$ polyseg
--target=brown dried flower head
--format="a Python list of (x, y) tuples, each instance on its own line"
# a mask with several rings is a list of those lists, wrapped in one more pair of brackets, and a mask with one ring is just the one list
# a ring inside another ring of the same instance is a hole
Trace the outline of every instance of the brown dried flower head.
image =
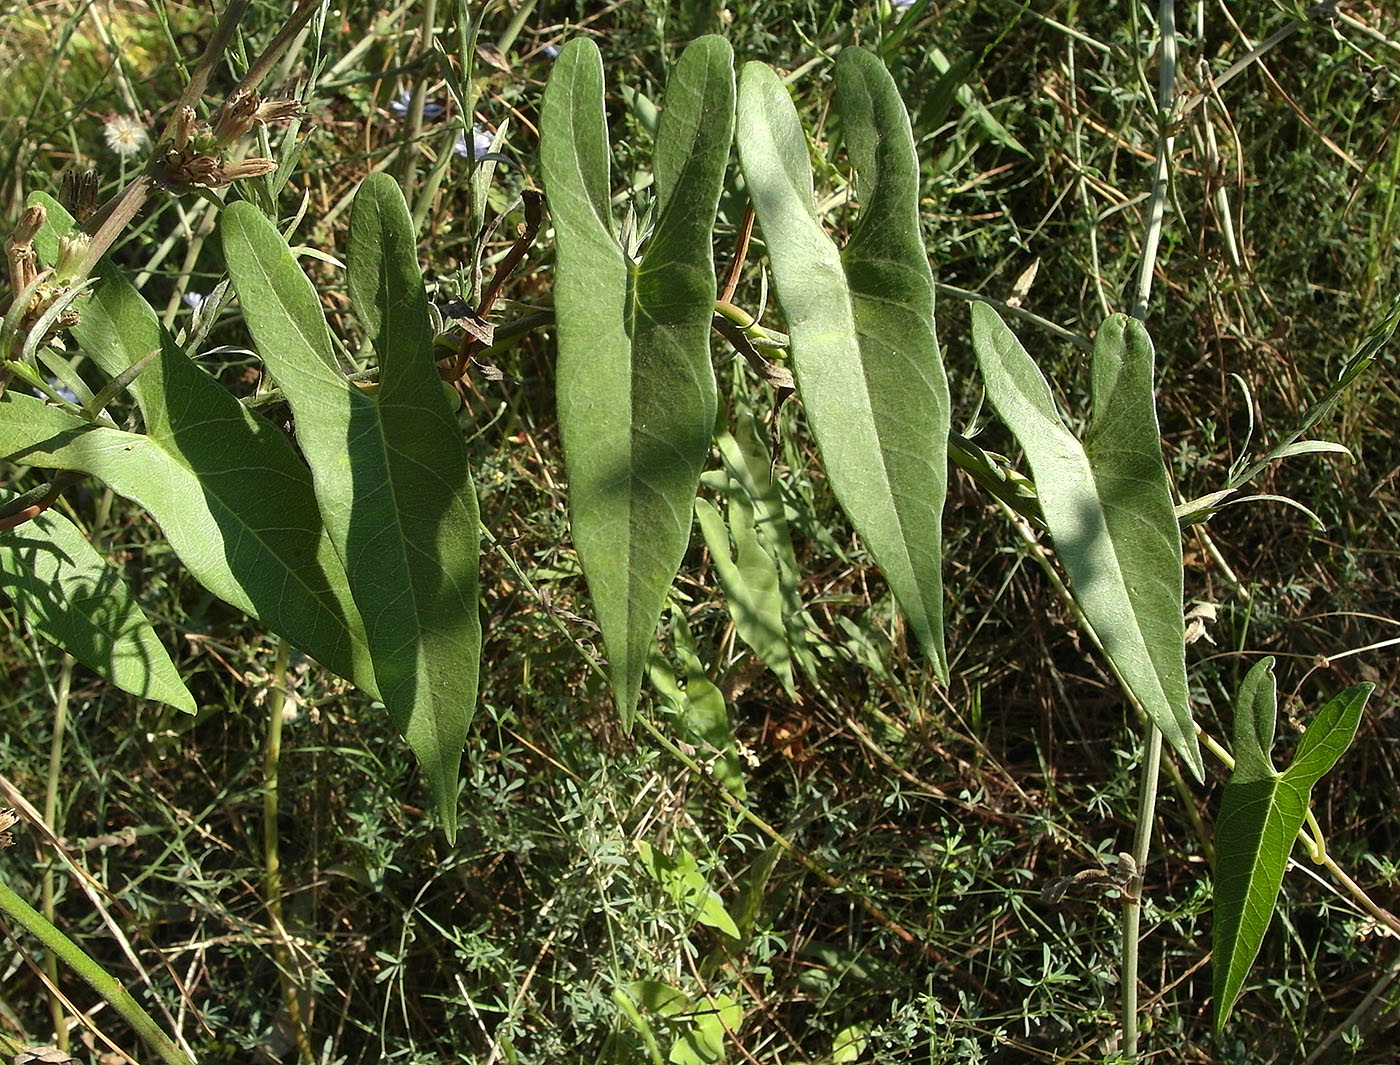
[(173, 189), (195, 186), (218, 188), (239, 180), (271, 173), (278, 166), (274, 160), (255, 157), (232, 163), (228, 162), (228, 150), (258, 126), (291, 119), (301, 112), (294, 100), (263, 101), (255, 91), (238, 90), (220, 107), (210, 122), (198, 122), (192, 108), (183, 107), (171, 137), (158, 155), (153, 166), (153, 176), (160, 185)]

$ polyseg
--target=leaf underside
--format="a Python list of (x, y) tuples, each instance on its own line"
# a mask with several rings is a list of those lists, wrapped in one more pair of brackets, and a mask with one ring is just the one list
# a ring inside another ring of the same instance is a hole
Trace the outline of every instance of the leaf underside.
[(739, 153), (746, 183), (767, 246), (776, 294), (790, 333), (796, 379), (808, 422), (839, 503), (875, 559), (937, 674), (946, 681), (941, 570), (941, 519), (946, 487), (950, 406), (946, 379), (934, 330), (934, 287), (918, 223), (918, 166), (909, 121), (889, 73), (871, 53), (849, 47), (838, 56), (836, 102), (862, 208), (848, 245), (840, 254), (816, 216), (807, 142), (789, 93), (772, 69), (760, 63), (746, 64), (741, 77)]
[(734, 94), (731, 48), (719, 37), (701, 37), (685, 50), (670, 81), (655, 148), (656, 224), (639, 261), (633, 261), (618, 243), (611, 214), (609, 152), (603, 106), (603, 73), (598, 47), (584, 37), (569, 42), (556, 60), (541, 113), (541, 160), (556, 237), (557, 264), (554, 291), (558, 330), (557, 402), (568, 477), (573, 536), (607, 649), (611, 684), (624, 726), (629, 728), (661, 610), (689, 542), (693, 502), (717, 412), (717, 391), (708, 346), (715, 294), (711, 236), (733, 128)]
[(1183, 572), (1180, 537), (1162, 455), (1152, 387), (1152, 345), (1140, 323), (1121, 314), (1103, 322), (1092, 356), (1093, 416), (1083, 445), (1064, 426), (1044, 376), (994, 310), (983, 304), (972, 305), (973, 343), (990, 402), (1024, 449), (1032, 470), (1046, 524), (1069, 578), (1072, 593), (1126, 688), (1199, 780), (1204, 770), (1188, 703), (1184, 655)]

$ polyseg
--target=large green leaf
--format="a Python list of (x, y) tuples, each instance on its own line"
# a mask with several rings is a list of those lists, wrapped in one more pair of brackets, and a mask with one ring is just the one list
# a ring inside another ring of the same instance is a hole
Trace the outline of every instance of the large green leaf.
[[(81, 305), (82, 320), (72, 332), (85, 352), (113, 377), (154, 351), (159, 353), (130, 387), (141, 406), (146, 434), (117, 433), (15, 393), (13, 407), (0, 406), (0, 454), (35, 465), (83, 470), (148, 510), (191, 573), (214, 594), (250, 614), (331, 669), (374, 694), (376, 690), (360, 620), (350, 596), (344, 570), (324, 530), (306, 466), (277, 427), (247, 409), (184, 354), (119, 269), (102, 264), (100, 285)], [(60, 236), (72, 229), (73, 219), (50, 197), (35, 196), (48, 210), (48, 223), (36, 241), (42, 256), (51, 262)]]
[(1351, 743), (1373, 684), (1358, 684), (1338, 694), (1319, 711), (1307, 729), (1287, 770), (1276, 771), (1270, 755), (1274, 740), (1277, 704), (1272, 658), (1264, 658), (1249, 671), (1241, 685), (1234, 710), (1235, 768), (1225, 787), (1215, 831), (1216, 859), (1213, 924), (1214, 1001), (1217, 1030), (1224, 1025), (1267, 931), (1296, 836), (1303, 825), (1314, 785), (1332, 768)]
[(772, 266), (775, 289), (791, 338), (796, 378), (807, 418), (838, 501), (869, 548), (937, 674), (946, 680), (941, 571), (941, 528), (950, 410), (947, 384), (934, 331), (934, 286), (918, 226), (918, 165), (908, 118), (891, 78), (877, 58), (861, 49), (844, 49), (837, 61), (837, 104), (863, 210), (841, 255), (816, 216), (807, 143), (791, 98), (776, 74), (762, 63), (747, 63), (739, 82), (740, 160)]
[(558, 337), (557, 402), (568, 477), (573, 536), (608, 652), (612, 689), (625, 727), (630, 727), (657, 621), (690, 539), (692, 507), (715, 419), (717, 399), (708, 339), (715, 294), (711, 236), (733, 128), (734, 94), (731, 48), (718, 37), (702, 37), (686, 48), (670, 81), (655, 148), (655, 226), (639, 261), (625, 253), (615, 235), (610, 207), (610, 170), (601, 60), (597, 47), (585, 37), (569, 42), (555, 62), (541, 113), (541, 161), (554, 228), (557, 260), (554, 290)]
[(415, 259), (413, 227), (402, 194), (388, 175), (374, 175), (360, 187), (352, 213), (349, 258), (351, 292), (369, 328), (380, 363), (380, 387), (376, 397), (352, 385), (335, 366), (330, 336), (314, 289), (275, 227), (249, 203), (227, 208), (221, 224), (226, 261), (257, 348), (292, 408), (298, 439), (311, 467), (316, 497), (326, 527), (349, 576), (350, 590), (364, 622), (378, 690), (391, 716), (422, 764), (447, 835), (455, 838), (457, 780), (462, 748), (476, 701), (481, 633), (478, 606), (479, 524), (464, 440), (435, 370), (422, 278)]
[[(34, 630), (118, 687), (143, 698), (161, 701), (191, 714), (197, 705), (140, 607), (118, 573), (93, 548), (85, 536), (64, 517), (49, 509), (20, 527), (0, 532), (0, 592), (8, 596)], [(12, 498), (8, 493), (0, 492), (0, 499)]]
[(1184, 657), (1183, 571), (1180, 538), (1162, 454), (1153, 393), (1153, 348), (1143, 326), (1125, 315), (1114, 315), (1101, 325), (1092, 356), (1093, 415), (1082, 446), (1063, 424), (1044, 376), (994, 310), (983, 304), (972, 305), (973, 344), (992, 405), (1024, 449), (1032, 470), (1044, 517), (1075, 598), (1124, 684), (1199, 780), (1204, 770), (1188, 703)]
[(682, 908), (688, 918), (718, 930), (735, 939), (739, 937), (738, 928), (724, 906), (722, 897), (711, 887), (699, 871), (697, 861), (693, 854), (683, 846), (677, 844), (675, 856), (667, 855), (653, 848), (646, 841), (638, 840), (635, 844), (644, 866), (663, 888)]
[(738, 1031), (743, 1021), (743, 1008), (731, 996), (702, 994), (695, 998), (673, 986), (655, 981), (638, 980), (614, 991), (613, 999), (622, 1009), (629, 1022), (641, 1033), (654, 1061), (659, 1061), (660, 1050), (653, 1027), (646, 1015), (653, 1017), (673, 1035), (674, 1040), (666, 1059), (672, 1065), (717, 1065), (726, 1060), (725, 1043), (727, 1036)]

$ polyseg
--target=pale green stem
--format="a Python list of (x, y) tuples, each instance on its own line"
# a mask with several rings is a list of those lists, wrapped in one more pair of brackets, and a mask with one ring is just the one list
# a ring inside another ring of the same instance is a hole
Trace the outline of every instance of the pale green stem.
[(1174, 0), (1161, 0), (1159, 7), (1161, 62), (1159, 71), (1157, 156), (1147, 224), (1137, 286), (1137, 295), (1131, 315), (1145, 322), (1150, 297), (1161, 233), (1170, 175), (1170, 161), (1174, 140), (1170, 133), (1177, 51), (1174, 11)]
[(285, 1008), (300, 1060), (307, 1064), (314, 1059), (301, 1008), (300, 990), (293, 974), (295, 959), (287, 944), (283, 918), (279, 844), (278, 791), (283, 713), (285, 704), (289, 642), (279, 637), (267, 705), (267, 726), (264, 749), (263, 820), (263, 843), (265, 899), (274, 935), (274, 950)]
[[(412, 146), (422, 133), (423, 115), (427, 86), (426, 80), (420, 76), (414, 83), (407, 119), (406, 143)], [(436, 15), (436, 0), (424, 0), (416, 57), (422, 67), (422, 60), (432, 52)], [(402, 185), (405, 190), (412, 190), (416, 180), (417, 152), (411, 149), (404, 154), (402, 177)]]
[(536, 5), (536, 0), (526, 0), (516, 12), (506, 28), (496, 42), (496, 48), (503, 53), (508, 52), (515, 42), (525, 23), (533, 12)]
[[(44, 822), (57, 834), (62, 833), (57, 817), (67, 713), (74, 661), (71, 655), (64, 653), (61, 665), (53, 723), (44, 805)], [(49, 993), (49, 1005), (56, 1046), (66, 1053), (71, 1049), (63, 1000), (54, 990)], [(44, 918), (51, 923), (55, 916), (54, 871), (50, 865), (44, 869), (41, 880), (41, 905)], [(58, 975), (58, 958), (51, 952), (45, 957), (45, 971), (53, 988), (57, 989)]]
[(168, 330), (173, 330), (176, 316), (180, 309), (185, 294), (188, 290), (191, 276), (207, 237), (212, 234), (217, 224), (218, 216), (212, 205), (204, 201), (200, 205), (202, 213), (193, 227), (176, 283), (164, 312), (163, 323)]
[(195, 1065), (195, 1060), (172, 1042), (119, 981), (112, 976), (4, 882), (0, 880), (0, 909), (39, 940), (48, 950), (93, 988), (132, 1028), (167, 1065)]
[[(1130, 1062), (1138, 1061), (1137, 993), (1138, 975), (1138, 941), (1140, 928), (1142, 875), (1149, 855), (1161, 764), (1162, 734), (1155, 726), (1149, 724), (1133, 853), (1136, 869), (1124, 895), (1124, 920), (1121, 964), (1121, 1013), (1123, 1057)], [(1170, 130), (1177, 52), (1174, 0), (1161, 0), (1158, 9), (1161, 45), (1158, 100), (1158, 137), (1157, 158), (1133, 316), (1142, 322), (1146, 319), (1160, 239), (1169, 180), (1173, 141)]]
[(1136, 867), (1132, 877), (1125, 886), (1123, 896), (1124, 913), (1122, 951), (1120, 960), (1122, 1045), (1123, 1058), (1130, 1062), (1138, 1059), (1137, 996), (1141, 902), (1143, 875), (1148, 858), (1155, 815), (1162, 748), (1162, 733), (1150, 723), (1143, 763), (1139, 808), (1132, 855)]
[(994, 308), (1001, 314), (1027, 322), (1084, 351), (1093, 352), (1093, 342), (1060, 325), (1024, 309), (982, 294), (940, 282), (935, 282), (936, 295), (949, 296), (968, 301), (984, 303)]

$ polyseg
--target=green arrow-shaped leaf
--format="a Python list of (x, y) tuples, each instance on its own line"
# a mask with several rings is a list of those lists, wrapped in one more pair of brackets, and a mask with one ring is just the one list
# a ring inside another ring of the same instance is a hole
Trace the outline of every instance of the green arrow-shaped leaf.
[(1162, 455), (1152, 387), (1153, 348), (1142, 324), (1121, 314), (1107, 319), (1100, 329), (1092, 355), (1093, 415), (1082, 446), (1063, 424), (1045, 378), (994, 310), (983, 304), (972, 305), (973, 343), (991, 404), (1027, 453), (1045, 519), (1075, 598), (1125, 685), (1199, 780), (1203, 766), (1188, 704), (1184, 657), (1183, 574), (1180, 537)]
[(573, 535), (607, 648), (613, 692), (625, 727), (629, 728), (661, 608), (689, 542), (693, 501), (714, 423), (717, 399), (708, 338), (715, 295), (711, 235), (733, 128), (734, 92), (731, 49), (720, 37), (702, 37), (685, 50), (670, 81), (655, 148), (656, 225), (639, 261), (632, 260), (617, 242), (610, 213), (609, 162), (601, 57), (592, 41), (579, 37), (567, 44), (554, 64), (541, 115), (541, 161), (556, 234), (557, 265), (554, 290), (559, 348), (556, 395), (568, 477)]
[(1351, 743), (1373, 684), (1360, 684), (1344, 690), (1319, 710), (1300, 742), (1291, 765), (1281, 773), (1274, 768), (1270, 754), (1274, 739), (1277, 705), (1272, 658), (1264, 658), (1251, 669), (1240, 686), (1235, 709), (1235, 768), (1225, 787), (1215, 831), (1216, 857), (1213, 925), (1214, 1000), (1217, 1031), (1223, 1027), (1268, 929), (1294, 841), (1305, 819), (1313, 786), (1332, 768)]
[(644, 841), (638, 840), (635, 844), (644, 866), (670, 896), (678, 903), (689, 918), (716, 929), (735, 939), (739, 936), (737, 927), (725, 908), (721, 897), (708, 883), (698, 869), (698, 862), (687, 848), (678, 845), (674, 856), (657, 851)]
[(381, 371), (377, 397), (353, 386), (335, 366), (330, 337), (315, 291), (275, 227), (249, 203), (231, 204), (221, 222), (226, 261), (257, 348), (293, 408), (297, 436), (311, 468), (317, 501), (326, 527), (349, 576), (351, 593), (363, 620), (379, 692), (391, 716), (422, 764), (448, 837), (455, 837), (457, 777), (462, 749), (476, 700), (481, 634), (478, 608), (479, 517), (462, 434), (435, 371), (424, 289), (414, 254), (413, 226), (401, 192), (390, 177), (380, 174), (366, 179), (355, 198), (350, 235), (350, 290), (371, 332)]
[[(188, 713), (195, 713), (196, 704), (146, 617), (117, 571), (102, 558), (73, 524), (50, 509), (16, 529), (0, 532), (0, 592), (8, 596), (34, 630), (118, 687), (140, 697), (164, 702)], [(0, 500), (12, 498), (10, 493), (0, 492)]]
[(844, 252), (839, 254), (816, 216), (807, 143), (789, 93), (772, 69), (760, 63), (746, 64), (740, 80), (740, 160), (771, 262), (776, 293), (790, 332), (797, 383), (808, 421), (838, 501), (876, 560), (939, 677), (946, 679), (941, 572), (941, 516), (946, 487), (950, 407), (947, 384), (934, 331), (934, 288), (918, 220), (918, 165), (909, 121), (892, 79), (878, 59), (861, 49), (848, 47), (838, 55), (836, 100), (863, 210)]
[[(308, 470), (279, 429), (243, 405), (188, 358), (160, 324), (156, 314), (119, 269), (102, 264), (100, 285), (81, 306), (82, 319), (72, 332), (84, 351), (112, 377), (153, 352), (159, 354), (131, 385), (146, 422), (146, 435), (116, 433), (17, 394), (13, 408), (0, 407), (0, 453), (37, 465), (83, 470), (148, 510), (193, 576), (214, 594), (256, 618), (331, 669), (373, 694), (377, 692), (360, 622), (342, 566), (321, 523)], [(47, 207), (48, 222), (35, 241), (43, 257), (51, 262), (60, 237), (73, 229), (73, 219), (52, 199), (38, 194), (30, 199)]]

